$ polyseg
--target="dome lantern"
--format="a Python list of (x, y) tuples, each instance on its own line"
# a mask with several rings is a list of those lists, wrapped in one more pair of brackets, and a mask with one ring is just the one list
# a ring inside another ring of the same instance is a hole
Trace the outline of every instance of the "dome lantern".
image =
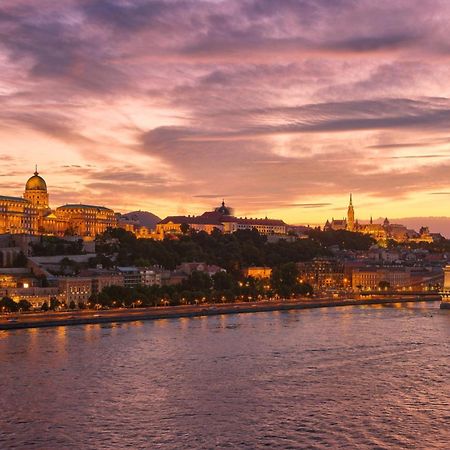
[(225, 201), (223, 199), (221, 206), (215, 209), (216, 212), (218, 212), (223, 215), (227, 216), (232, 215), (232, 209), (228, 207), (225, 205)]

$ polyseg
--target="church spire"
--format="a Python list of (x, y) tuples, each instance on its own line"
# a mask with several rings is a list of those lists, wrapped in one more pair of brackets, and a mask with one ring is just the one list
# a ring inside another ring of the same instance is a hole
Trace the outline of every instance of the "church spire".
[(352, 231), (356, 230), (355, 229), (355, 218), (354, 209), (352, 201), (352, 193), (350, 193), (350, 199), (347, 214), (347, 230)]

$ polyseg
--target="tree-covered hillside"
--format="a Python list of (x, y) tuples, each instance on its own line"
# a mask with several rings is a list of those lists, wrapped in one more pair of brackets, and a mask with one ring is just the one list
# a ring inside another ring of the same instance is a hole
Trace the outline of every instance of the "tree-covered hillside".
[(100, 254), (98, 262), (105, 262), (105, 256), (117, 254), (115, 265), (136, 265), (141, 266), (160, 265), (168, 269), (173, 269), (182, 262), (199, 261), (217, 265), (224, 268), (231, 273), (240, 272), (244, 267), (253, 266), (263, 266), (274, 267), (290, 262), (297, 262), (310, 260), (317, 256), (331, 255), (327, 247), (337, 245), (342, 248), (360, 250), (369, 248), (374, 242), (370, 237), (344, 231), (329, 232), (311, 231), (310, 239), (302, 239), (291, 242), (281, 240), (276, 243), (268, 243), (266, 237), (261, 235), (255, 230), (244, 230), (231, 234), (223, 234), (218, 230), (209, 235), (204, 232), (191, 232), (173, 239), (168, 238), (162, 241), (158, 241), (147, 239), (137, 239), (130, 233), (122, 229), (111, 229), (97, 239), (97, 250)]

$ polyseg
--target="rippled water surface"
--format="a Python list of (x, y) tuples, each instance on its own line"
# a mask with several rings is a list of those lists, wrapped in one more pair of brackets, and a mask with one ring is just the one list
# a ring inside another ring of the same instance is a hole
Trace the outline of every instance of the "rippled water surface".
[(261, 313), (108, 325), (94, 325), (0, 332), (0, 448), (81, 449), (167, 448), (171, 449), (204, 448), (334, 448), (418, 448), (423, 449), (450, 448), (450, 311), (440, 311), (437, 303), (404, 306), (331, 308), (290, 312)]

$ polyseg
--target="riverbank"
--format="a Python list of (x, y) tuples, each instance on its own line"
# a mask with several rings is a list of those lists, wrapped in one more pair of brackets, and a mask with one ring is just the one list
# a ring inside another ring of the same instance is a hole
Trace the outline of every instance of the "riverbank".
[(118, 309), (102, 311), (84, 311), (19, 314), (0, 316), (0, 330), (7, 330), (74, 325), (95, 324), (149, 320), (219, 315), (224, 314), (230, 314), (294, 310), (330, 307), (369, 305), (386, 305), (398, 303), (433, 301), (440, 301), (440, 296), (430, 295), (415, 298), (407, 297), (368, 299), (347, 299), (291, 300), (287, 301), (222, 304), (212, 305), (159, 307), (132, 309)]

